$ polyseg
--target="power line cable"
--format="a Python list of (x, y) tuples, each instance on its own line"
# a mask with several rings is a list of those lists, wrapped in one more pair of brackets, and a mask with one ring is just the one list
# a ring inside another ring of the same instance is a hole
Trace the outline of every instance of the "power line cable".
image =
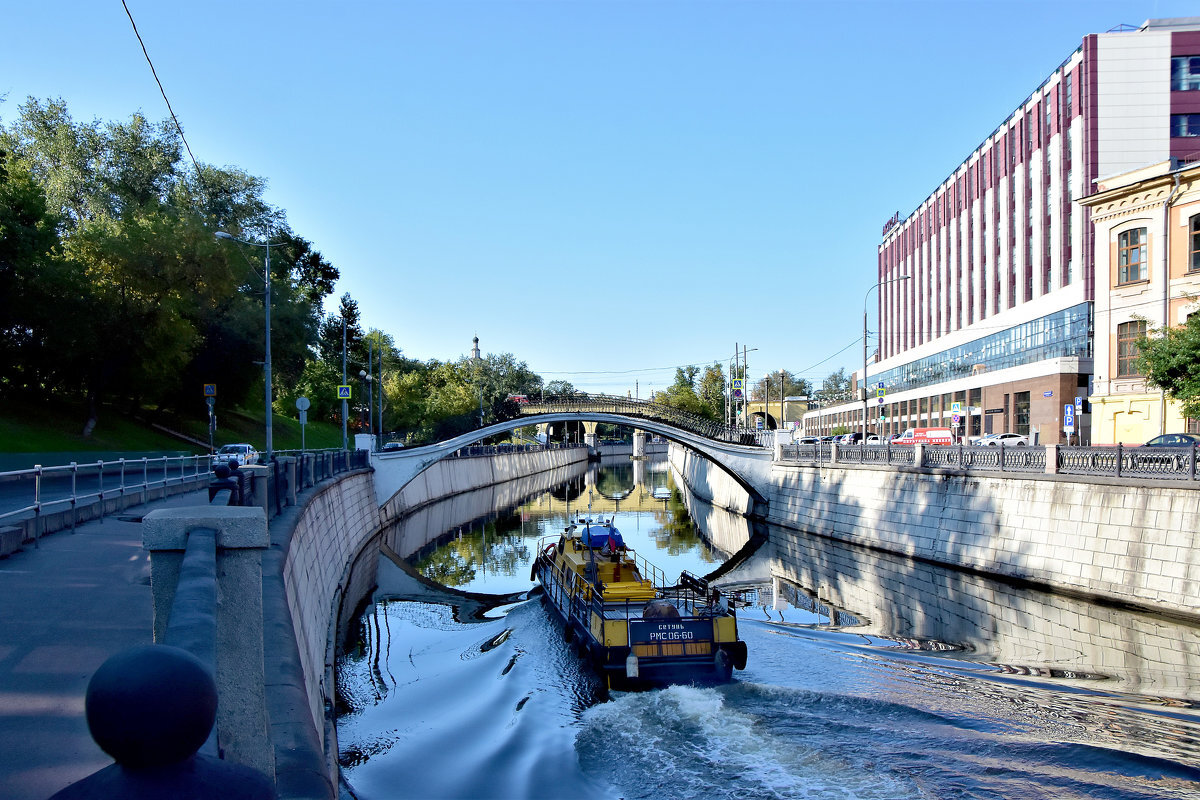
[(126, 0), (122, 0), (122, 5), (126, 12), (136, 37), (153, 75), (179, 135), (194, 166), (197, 177), (206, 194), (212, 195), (198, 163), (183, 132), (182, 128), (166, 94), (165, 90), (157, 74), (156, 70), (126, 2)]

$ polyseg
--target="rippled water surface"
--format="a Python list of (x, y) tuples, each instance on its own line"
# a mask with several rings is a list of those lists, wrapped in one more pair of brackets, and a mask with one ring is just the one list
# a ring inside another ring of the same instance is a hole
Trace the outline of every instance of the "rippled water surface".
[[(559, 532), (571, 510), (586, 507), (589, 484), (594, 504), (615, 517), (628, 543), (672, 577), (682, 569), (707, 574), (757, 531), (748, 523), (675, 493), (664, 464), (619, 463), (556, 487), (520, 487), (519, 506), (482, 523), (473, 516), (436, 531), (392, 530), (360, 562), (367, 589), (348, 603), (338, 675), (338, 732), (346, 798), (1200, 798), (1200, 723), (1192, 702), (1200, 695), (1200, 637), (1192, 626), (1012, 587), (781, 531), (768, 531), (770, 543), (719, 580), (746, 597), (738, 625), (750, 653), (748, 666), (727, 686), (610, 694), (568, 644), (528, 578), (539, 536)], [(434, 512), (415, 525), (476, 513), (461, 500), (457, 512)]]

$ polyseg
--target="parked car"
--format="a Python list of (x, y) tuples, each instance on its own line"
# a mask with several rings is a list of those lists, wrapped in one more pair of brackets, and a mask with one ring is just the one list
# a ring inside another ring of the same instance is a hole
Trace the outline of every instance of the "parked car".
[(240, 466), (256, 464), (259, 458), (258, 452), (252, 445), (245, 443), (223, 445), (213, 456), (213, 467), (223, 464), (227, 465), (234, 460)]
[(1029, 444), (1028, 437), (1023, 435), (1009, 432), (986, 435), (974, 444), (977, 446), (1024, 446)]
[(805, 436), (796, 440), (797, 444), (809, 445), (818, 444), (820, 440), (814, 436)]
[(1172, 433), (1157, 436), (1146, 442), (1144, 446), (1149, 447), (1191, 447), (1195, 445), (1200, 445), (1200, 435), (1185, 433)]
[(391, 441), (384, 444), (382, 448), (383, 451), (392, 451), (399, 450), (403, 448), (403, 443), (395, 441)]

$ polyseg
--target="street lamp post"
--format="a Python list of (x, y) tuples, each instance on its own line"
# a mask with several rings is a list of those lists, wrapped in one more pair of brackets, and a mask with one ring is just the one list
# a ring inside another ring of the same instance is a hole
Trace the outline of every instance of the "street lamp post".
[(878, 282), (868, 289), (864, 297), (863, 330), (863, 370), (861, 380), (861, 387), (863, 404), (862, 435), (861, 443), (865, 446), (867, 438), (867, 423), (869, 399), (867, 377), (867, 339), (868, 335), (867, 322), (867, 299), (872, 291), (885, 285), (900, 281), (909, 280), (911, 276), (904, 275)]
[(366, 386), (367, 396), (366, 412), (367, 432), (373, 443), (374, 439), (373, 411), (372, 390), (371, 386), (372, 380), (372, 375), (365, 370), (360, 370), (359, 376)]
[(269, 236), (261, 243), (239, 239), (224, 231), (216, 231), (215, 235), (218, 239), (231, 240), (247, 245), (265, 248), (264, 293), (265, 323), (264, 373), (265, 389), (265, 443), (266, 463), (273, 462), (273, 402), (271, 344), (271, 292), (270, 269), (270, 245)]

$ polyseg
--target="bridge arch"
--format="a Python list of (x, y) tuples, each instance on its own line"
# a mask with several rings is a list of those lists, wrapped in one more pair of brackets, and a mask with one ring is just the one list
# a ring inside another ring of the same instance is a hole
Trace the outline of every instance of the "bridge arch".
[(437, 444), (372, 454), (377, 499), (382, 507), (421, 472), (450, 454), (479, 440), (536, 424), (562, 422), (601, 422), (632, 427), (655, 434), (697, 452), (719, 467), (744, 489), (751, 499), (752, 516), (766, 516), (767, 498), (772, 452), (760, 446), (715, 441), (663, 421), (609, 411), (557, 411), (541, 412), (524, 408), (522, 415), (513, 419), (499, 422)]

